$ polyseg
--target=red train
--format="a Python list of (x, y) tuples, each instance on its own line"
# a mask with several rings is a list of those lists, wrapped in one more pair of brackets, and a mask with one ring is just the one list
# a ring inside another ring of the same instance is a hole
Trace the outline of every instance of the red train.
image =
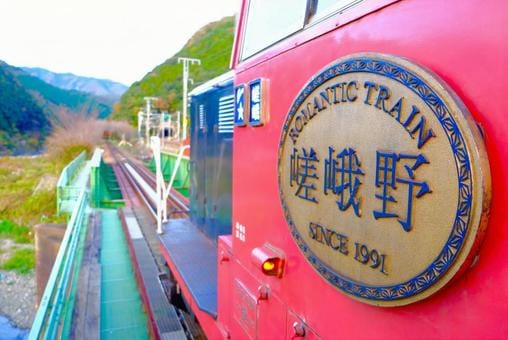
[[(173, 220), (162, 238), (162, 250), (185, 299), (209, 338), (255, 339), (314, 338), (333, 339), (394, 338), (506, 338), (508, 334), (508, 246), (506, 202), (508, 162), (506, 106), (508, 102), (504, 80), (508, 79), (508, 4), (503, 1), (286, 0), (276, 1), (244, 0), (240, 11), (231, 63), (234, 73), (234, 96), (222, 93), (216, 100), (205, 99), (206, 88), (193, 97), (193, 137), (202, 132), (191, 147), (192, 208), (190, 220)], [(227, 122), (235, 125), (233, 133), (218, 135), (217, 124)], [(212, 84), (216, 90), (228, 82), (226, 77)], [(213, 121), (214, 104), (223, 113)], [(232, 171), (232, 187), (227, 184), (228, 165)], [(195, 176), (207, 163), (210, 171)], [(214, 195), (218, 182), (225, 191)]]

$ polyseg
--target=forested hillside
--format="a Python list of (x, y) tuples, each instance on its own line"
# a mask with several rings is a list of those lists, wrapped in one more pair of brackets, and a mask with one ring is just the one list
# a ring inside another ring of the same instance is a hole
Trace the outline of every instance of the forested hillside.
[(72, 112), (87, 115), (96, 115), (100, 118), (105, 118), (109, 116), (112, 110), (111, 106), (92, 95), (74, 90), (65, 90), (49, 84), (36, 77), (30, 75), (18, 68), (12, 68), (11, 71), (19, 81), (32, 95), (44, 110), (47, 115), (51, 116), (55, 114), (59, 108), (63, 107)]
[(194, 35), (179, 52), (151, 71), (140, 81), (133, 84), (122, 97), (118, 105), (114, 106), (113, 119), (127, 120), (135, 125), (137, 121), (137, 113), (144, 103), (143, 96), (155, 96), (161, 99), (159, 104), (161, 108), (171, 111), (181, 110), (182, 92), (182, 64), (178, 64), (178, 57), (188, 57), (201, 59), (201, 66), (195, 65), (190, 66), (190, 76), (195, 83), (189, 87), (192, 88), (227, 71), (229, 66), (235, 26), (234, 17), (225, 17), (219, 21), (208, 24), (198, 31)]
[(0, 62), (0, 155), (10, 153), (18, 153), (25, 149), (32, 150), (36, 149), (40, 147), (41, 141), (48, 132), (50, 128), (50, 123), (47, 116), (44, 114), (42, 109), (28, 92), (8, 69), (5, 63)]
[(47, 83), (62, 89), (69, 90), (75, 90), (86, 93), (92, 94), (107, 100), (108, 102), (112, 104), (118, 100), (127, 89), (127, 86), (110, 80), (79, 76), (71, 73), (57, 73), (41, 68), (33, 68), (23, 67), (22, 70), (29, 74), (42, 80)]
[(46, 136), (51, 131), (51, 122), (56, 119), (61, 111), (88, 116), (92, 115), (102, 118), (108, 117), (111, 112), (111, 106), (92, 95), (77, 91), (61, 89), (46, 83), (38, 78), (29, 75), (19, 68), (13, 67), (0, 60), (0, 155), (37, 152), (43, 144)]

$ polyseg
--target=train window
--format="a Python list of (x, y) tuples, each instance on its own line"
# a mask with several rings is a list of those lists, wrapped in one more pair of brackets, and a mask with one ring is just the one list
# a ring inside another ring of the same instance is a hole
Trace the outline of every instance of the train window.
[(342, 11), (362, 1), (363, 0), (310, 0), (311, 5), (310, 6), (308, 15), (307, 24), (312, 24), (333, 14), (337, 12)]
[(249, 5), (242, 51), (242, 59), (245, 59), (284, 38), (303, 28), (304, 24), (307, 4), (307, 0), (280, 0), (276, 1), (256, 0), (251, 0)]
[(346, 9), (364, 0), (254, 0), (250, 0), (248, 9), (241, 56), (242, 61), (283, 39), (301, 30), (305, 27), (318, 22), (328, 17), (333, 14)]

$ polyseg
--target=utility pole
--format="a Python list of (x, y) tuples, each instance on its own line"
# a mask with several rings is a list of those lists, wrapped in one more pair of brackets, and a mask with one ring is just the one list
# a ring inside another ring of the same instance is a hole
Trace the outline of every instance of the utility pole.
[(146, 102), (146, 112), (145, 131), (146, 143), (145, 145), (149, 146), (150, 144), (150, 131), (151, 111), (151, 102), (159, 99), (156, 97), (143, 97)]
[(180, 142), (181, 132), (181, 112), (179, 111), (177, 111), (177, 124), (176, 122), (177, 127), (177, 131), (176, 138), (178, 142)]
[(178, 57), (178, 63), (183, 63), (183, 115), (182, 140), (185, 140), (187, 136), (187, 99), (188, 101), (187, 94), (187, 89), (189, 77), (189, 65), (194, 64), (201, 65), (201, 61), (198, 59), (189, 58), (185, 57)]
[(143, 112), (141, 109), (138, 113), (138, 139), (142, 139), (141, 133), (141, 129), (143, 122)]

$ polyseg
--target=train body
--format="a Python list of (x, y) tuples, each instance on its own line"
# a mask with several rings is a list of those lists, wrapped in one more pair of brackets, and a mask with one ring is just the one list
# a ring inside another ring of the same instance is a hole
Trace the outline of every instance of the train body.
[(219, 235), (230, 234), (231, 230), (231, 198), (232, 166), (233, 118), (234, 101), (233, 94), (233, 73), (229, 72), (193, 90), (190, 94), (192, 99), (191, 106), (191, 150), (193, 150), (190, 167), (192, 187), (197, 189), (192, 191), (190, 202), (191, 218), (209, 238), (214, 239)]
[(200, 290), (191, 286), (165, 245), (161, 247), (189, 305), (209, 338), (256, 339), (306, 339), (501, 338), (508, 336), (508, 268), (505, 260), (508, 255), (507, 214), (504, 205), (507, 201), (508, 181), (503, 174), (508, 171), (508, 121), (506, 117), (508, 65), (508, 4), (502, 1), (397, 1), (389, 0), (339, 1), (273, 1), (243, 0), (231, 59), (234, 72), (191, 94), (191, 222), (206, 235), (214, 253), (213, 284), (203, 295), (215, 301), (212, 308), (200, 308)]

